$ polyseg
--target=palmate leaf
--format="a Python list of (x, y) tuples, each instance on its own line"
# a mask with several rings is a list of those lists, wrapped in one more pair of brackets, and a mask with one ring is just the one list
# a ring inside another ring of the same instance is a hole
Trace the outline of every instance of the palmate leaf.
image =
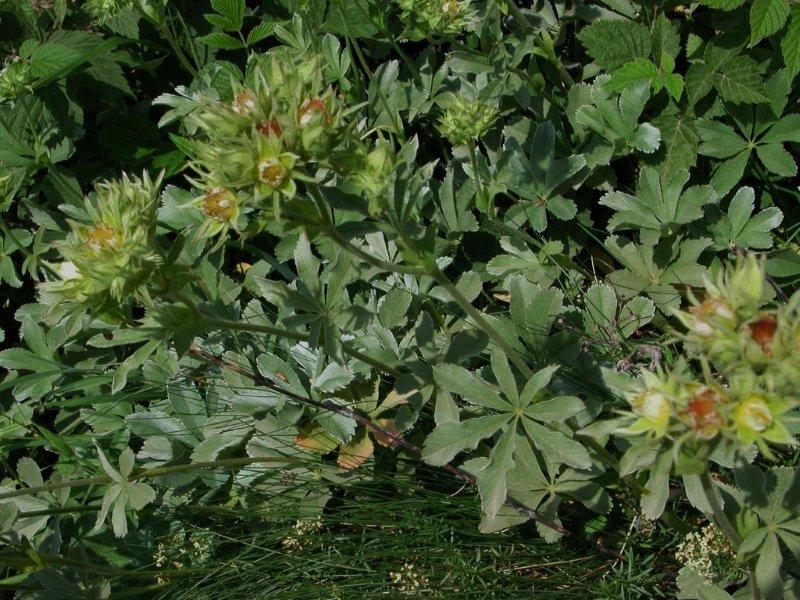
[(783, 545), (796, 557), (800, 556), (800, 521), (797, 510), (800, 493), (800, 470), (787, 467), (777, 467), (764, 472), (753, 464), (741, 463), (735, 467), (734, 472), (737, 488), (734, 492), (751, 512), (758, 516), (758, 524), (751, 523), (747, 533), (737, 550), (744, 559), (756, 558), (756, 578), (765, 598), (782, 598), (783, 582), (781, 570), (784, 559), (781, 546)]
[(776, 207), (769, 207), (753, 215), (755, 207), (755, 193), (752, 188), (746, 187), (739, 189), (731, 200), (727, 210), (718, 220), (708, 226), (708, 230), (714, 237), (715, 249), (737, 248), (769, 249), (773, 243), (773, 236), (769, 233), (783, 221), (783, 212)]
[(617, 340), (628, 338), (638, 329), (648, 324), (653, 319), (655, 308), (654, 303), (648, 298), (638, 296), (628, 302), (623, 306), (619, 308), (617, 296), (613, 288), (605, 284), (599, 283), (591, 286), (587, 291), (584, 297), (584, 323), (588, 331), (597, 338)]
[(700, 154), (723, 160), (715, 166), (711, 184), (720, 196), (727, 194), (742, 178), (754, 150), (757, 157), (768, 171), (783, 177), (793, 177), (797, 172), (797, 166), (792, 156), (784, 146), (785, 142), (800, 140), (800, 117), (796, 114), (789, 114), (777, 119), (772, 110), (760, 109), (748, 120), (737, 119), (738, 132), (728, 125), (712, 119), (699, 119), (696, 123), (702, 141), (698, 148)]
[(606, 242), (606, 249), (625, 267), (610, 274), (608, 279), (621, 295), (631, 296), (645, 292), (663, 312), (680, 305), (680, 294), (677, 287), (701, 286), (706, 268), (698, 261), (699, 257), (711, 243), (711, 239), (677, 239), (671, 243), (665, 242), (656, 246), (637, 244), (612, 235)]
[[(597, 513), (607, 513), (612, 504), (610, 497), (603, 488), (591, 479), (595, 476), (592, 472), (560, 467), (551, 463), (545, 463), (540, 466), (541, 459), (519, 434), (515, 444), (515, 459), (514, 466), (508, 473), (506, 479), (508, 494), (556, 524), (560, 524), (558, 513), (561, 497), (571, 497)], [(501, 506), (494, 516), (484, 513), (479, 529), (485, 533), (499, 531), (525, 522), (529, 519), (510, 507)], [(487, 464), (485, 457), (468, 460), (464, 465), (464, 469), (477, 477)], [(555, 542), (561, 537), (560, 533), (538, 522), (537, 528), (544, 539), (549, 542)]]
[(558, 425), (585, 409), (582, 401), (572, 396), (548, 397), (546, 389), (556, 370), (555, 366), (546, 367), (535, 374), (519, 392), (516, 379), (505, 355), (498, 350), (492, 354), (492, 370), (499, 387), (458, 366), (442, 364), (435, 368), (434, 377), (438, 386), (449, 392), (459, 395), (469, 404), (492, 413), (468, 418), (462, 421), (449, 421), (437, 426), (427, 438), (423, 447), (423, 458), (431, 464), (442, 465), (452, 460), (462, 451), (474, 449), (481, 441), (501, 432), (486, 462), (475, 472), (485, 514), (490, 517), (496, 516), (506, 499), (508, 473), (515, 467), (517, 452), (534, 453), (534, 447), (550, 465), (567, 465), (586, 470), (591, 466), (591, 459), (581, 444), (562, 431)]
[(678, 171), (661, 177), (655, 169), (646, 167), (641, 171), (637, 184), (636, 195), (632, 196), (619, 192), (610, 192), (601, 197), (600, 204), (613, 208), (616, 212), (609, 221), (607, 227), (610, 232), (627, 229), (638, 229), (643, 243), (655, 245), (661, 237), (678, 233), (682, 227), (703, 217), (703, 207), (716, 202), (716, 194), (710, 186), (695, 186), (683, 189), (689, 178), (688, 170)]
[(593, 131), (610, 145), (610, 154), (620, 156), (636, 150), (649, 155), (657, 150), (661, 141), (661, 134), (657, 128), (649, 123), (639, 123), (638, 121), (650, 96), (650, 84), (646, 81), (632, 84), (625, 88), (618, 96), (605, 86), (609, 80), (607, 76), (601, 76), (596, 79), (590, 90), (591, 104), (584, 104), (576, 110), (574, 121), (579, 126)]
[(544, 231), (547, 226), (547, 212), (562, 220), (569, 220), (575, 216), (577, 209), (575, 202), (557, 193), (586, 165), (585, 157), (577, 155), (559, 159), (555, 159), (555, 127), (548, 121), (537, 126), (531, 140), (525, 147), (521, 145), (523, 141), (512, 135), (508, 136), (504, 144), (503, 151), (496, 161), (497, 172), (495, 183), (506, 187), (516, 193), (523, 201), (509, 210), (507, 218), (523, 222), (527, 220), (535, 231)]
[(128, 477), (132, 472), (134, 464), (134, 453), (130, 448), (126, 447), (121, 454), (119, 460), (119, 469), (114, 468), (100, 447), (95, 445), (103, 469), (113, 481), (104, 494), (94, 529), (95, 532), (100, 529), (106, 520), (108, 513), (112, 510), (112, 527), (116, 537), (124, 537), (128, 531), (126, 512), (129, 509), (135, 512), (143, 508), (155, 500), (156, 496), (155, 491), (145, 483), (128, 481)]

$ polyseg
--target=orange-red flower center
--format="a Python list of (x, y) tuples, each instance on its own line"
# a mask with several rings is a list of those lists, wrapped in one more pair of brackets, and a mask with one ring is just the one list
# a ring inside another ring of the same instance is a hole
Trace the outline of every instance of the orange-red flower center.
[(317, 115), (321, 115), (326, 123), (329, 121), (329, 117), (326, 104), (321, 98), (311, 98), (305, 101), (298, 110), (298, 121), (301, 126), (308, 125)]
[(750, 323), (749, 326), (751, 337), (761, 348), (764, 353), (768, 355), (771, 354), (772, 343), (777, 329), (777, 319), (772, 315), (763, 315)]
[(691, 425), (700, 437), (713, 437), (724, 424), (724, 418), (720, 412), (719, 407), (725, 400), (723, 396), (716, 390), (709, 388), (705, 388), (696, 394), (691, 398), (683, 412), (689, 419)]
[(282, 129), (280, 125), (276, 120), (273, 119), (268, 121), (263, 122), (257, 127), (262, 134), (267, 136), (271, 133), (277, 137), (281, 137), (282, 133)]

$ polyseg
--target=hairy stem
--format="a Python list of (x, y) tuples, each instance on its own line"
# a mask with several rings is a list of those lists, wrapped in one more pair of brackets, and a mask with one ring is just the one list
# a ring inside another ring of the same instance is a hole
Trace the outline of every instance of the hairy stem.
[(489, 206), (489, 199), (478, 168), (476, 151), (473, 144), (469, 144), (468, 148), (471, 166), (475, 180), (476, 186), (476, 194), (478, 201), (478, 206), (484, 208), (488, 214), (492, 214), (492, 207)]
[[(255, 324), (244, 321), (232, 321), (221, 319), (207, 319), (204, 324), (209, 328), (214, 328), (266, 334), (298, 341), (303, 341), (307, 339), (307, 335), (272, 326)], [(383, 372), (397, 377), (400, 373), (394, 368), (354, 348), (349, 344), (345, 342), (341, 342), (342, 351), (349, 356), (365, 363)]]
[[(176, 473), (215, 468), (244, 466), (254, 463), (267, 463), (271, 462), (282, 463), (298, 460), (290, 457), (248, 457), (244, 458), (221, 459), (216, 461), (200, 462), (169, 466), (151, 468), (137, 471), (131, 474), (127, 481), (151, 478)], [(0, 500), (68, 488), (109, 484), (113, 482), (112, 478), (108, 476), (99, 476), (97, 477), (61, 481), (38, 486), (24, 488), (0, 494)]]

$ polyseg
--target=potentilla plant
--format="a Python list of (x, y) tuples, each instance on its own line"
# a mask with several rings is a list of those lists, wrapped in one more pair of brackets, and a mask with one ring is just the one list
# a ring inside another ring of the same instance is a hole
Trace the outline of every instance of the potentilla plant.
[(63, 260), (54, 266), (59, 277), (40, 286), (43, 301), (60, 309), (62, 302), (80, 309), (89, 309), (95, 312), (123, 313), (132, 299), (141, 301), (149, 296), (147, 291), (154, 270), (163, 260), (155, 244), (157, 204), (161, 178), (153, 179), (145, 172), (142, 177), (124, 175), (118, 180), (105, 182), (97, 185), (93, 194), (86, 197), (80, 219), (70, 220), (71, 232), (58, 248)]
[[(393, 151), (390, 141), (378, 141), (374, 146), (362, 138), (351, 118), (354, 109), (346, 106), (335, 90), (324, 82), (321, 56), (311, 54), (299, 60), (285, 48), (278, 48), (268, 53), (252, 56), (244, 83), (235, 85), (232, 101), (212, 100), (205, 103), (187, 117), (185, 125), (194, 133), (186, 145), (191, 155), (190, 166), (196, 175), (189, 179), (201, 193), (188, 205), (201, 211), (206, 221), (197, 232), (202, 236), (214, 236), (229, 229), (244, 230), (246, 209), (258, 211), (250, 233), (255, 233), (270, 216), (281, 219), (286, 203), (297, 195), (298, 184), (315, 182), (327, 172), (346, 178), (374, 205), (385, 188), (393, 165)], [(167, 95), (159, 101), (169, 104), (171, 100)]]
[[(800, 360), (797, 345), (800, 294), (795, 294), (788, 302), (772, 309), (765, 306), (767, 291), (763, 263), (751, 255), (721, 269), (714, 279), (707, 279), (702, 300), (692, 295), (690, 308), (674, 312), (686, 331), (675, 333), (688, 350), (688, 358), (700, 368), (694, 371), (683, 358), (672, 368), (648, 372), (617, 386), (630, 405), (614, 432), (629, 445), (621, 461), (621, 474), (650, 470), (640, 508), (647, 518), (661, 516), (669, 496), (670, 474), (682, 476), (690, 502), (709, 515), (738, 551), (739, 559), (750, 562), (750, 586), (755, 598), (763, 591), (772, 598), (782, 589), (778, 537), (769, 543), (770, 559), (758, 558), (754, 549), (766, 543), (756, 515), (761, 506), (748, 503), (748, 495), (755, 491), (745, 486), (735, 501), (730, 498), (731, 490), (712, 477), (715, 467), (734, 467), (738, 477), (766, 477), (756, 467), (748, 465), (757, 453), (774, 462), (779, 451), (797, 443), (793, 433), (800, 396), (797, 391), (797, 370)], [(796, 553), (794, 534), (788, 531), (778, 535), (792, 553)], [(794, 518), (795, 508), (789, 508), (789, 513), (781, 515), (781, 522)], [(775, 491), (776, 501), (785, 502), (780, 491)], [(776, 514), (761, 515), (765, 521), (776, 518)]]
[[(471, 0), (201, 0), (0, 0), (0, 280), (15, 289), (4, 293), (0, 394), (0, 538), (4, 583), (23, 582), (19, 596), (85, 596), (94, 585), (85, 573), (109, 574), (100, 596), (116, 595), (137, 580), (148, 594), (186, 583), (186, 566), (202, 581), (213, 566), (204, 550), (193, 561), (167, 551), (171, 533), (210, 528), (223, 513), (248, 521), (246, 538), (262, 536), (264, 523), (251, 517), (266, 503), (279, 521), (301, 524), (303, 536), (276, 537), (270, 550), (302, 556), (316, 536), (337, 532), (336, 507), (351, 503), (370, 510), (364, 484), (398, 492), (432, 485), (443, 498), (477, 492), (474, 520), (487, 535), (528, 521), (548, 543), (563, 538), (609, 560), (608, 579), (630, 575), (636, 582), (586, 594), (614, 598), (646, 581), (671, 579), (676, 548), (654, 553), (696, 522), (715, 524), (682, 544), (678, 584), (686, 598), (723, 598), (735, 585), (737, 597), (779, 598), (797, 573), (800, 485), (792, 450), (798, 407), (799, 296), (777, 302), (800, 275), (796, 229), (800, 10), (788, 1), (758, 0), (747, 7), (708, 1), (673, 10), (640, 2), (558, 4)], [(378, 578), (389, 593), (429, 591), (425, 582), (393, 587), (401, 560)], [(656, 542), (637, 543), (639, 514), (625, 536), (635, 510), (665, 526), (649, 527)], [(772, 284), (754, 257), (719, 269), (732, 252), (764, 251)], [(214, 559), (233, 565), (226, 540), (214, 549)], [(495, 573), (518, 571), (503, 559)], [(324, 513), (326, 527), (305, 529)]]
[(21, 94), (29, 90), (36, 78), (30, 64), (19, 57), (13, 57), (5, 59), (3, 67), (0, 70), (0, 101), (12, 99)]
[(404, 36), (413, 41), (427, 40), (435, 44), (441, 43), (459, 35), (474, 23), (477, 17), (477, 13), (471, 5), (470, 0), (395, 0), (400, 10), (400, 17), (405, 27)]

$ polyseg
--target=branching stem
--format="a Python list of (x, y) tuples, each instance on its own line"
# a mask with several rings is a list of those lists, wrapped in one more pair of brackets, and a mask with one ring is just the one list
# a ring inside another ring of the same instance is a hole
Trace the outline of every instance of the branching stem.
[[(301, 396), (278, 386), (259, 374), (251, 372), (239, 365), (215, 356), (199, 346), (193, 345), (188, 352), (194, 356), (219, 367), (234, 371), (253, 379), (263, 386), (284, 395), (298, 403), (339, 414), (352, 419), (370, 431), (392, 440), (395, 445), (402, 447), (418, 457), (422, 457), (422, 449), (394, 431), (378, 424), (361, 412), (329, 401), (321, 401)], [(623, 559), (620, 554), (598, 542), (594, 544), (589, 540), (544, 517), (518, 500), (508, 495), (505, 504), (532, 520), (541, 524), (583, 544), (596, 548), (599, 552), (618, 560)], [(440, 468), (471, 485), (476, 485), (476, 480), (472, 475), (460, 468), (447, 464)]]

